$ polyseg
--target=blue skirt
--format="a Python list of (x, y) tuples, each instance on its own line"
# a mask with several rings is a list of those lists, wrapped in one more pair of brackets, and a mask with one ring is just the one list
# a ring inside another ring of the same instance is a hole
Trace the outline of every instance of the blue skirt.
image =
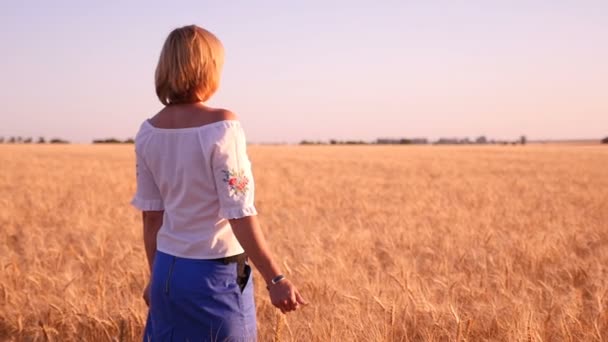
[(256, 341), (257, 336), (256, 325), (256, 317), (252, 276), (251, 271), (242, 292), (237, 282), (237, 263), (225, 264), (216, 261), (182, 258), (157, 251), (152, 272), (150, 307), (144, 334), (144, 341)]

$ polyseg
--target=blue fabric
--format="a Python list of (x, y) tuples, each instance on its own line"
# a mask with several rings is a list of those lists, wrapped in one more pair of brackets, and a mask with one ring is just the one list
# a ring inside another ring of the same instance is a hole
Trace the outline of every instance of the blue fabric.
[(150, 309), (144, 333), (144, 341), (215, 341), (256, 341), (256, 319), (252, 275), (250, 275), (246, 285), (242, 292), (237, 283), (237, 263), (226, 264), (215, 261), (181, 258), (157, 251), (152, 273)]

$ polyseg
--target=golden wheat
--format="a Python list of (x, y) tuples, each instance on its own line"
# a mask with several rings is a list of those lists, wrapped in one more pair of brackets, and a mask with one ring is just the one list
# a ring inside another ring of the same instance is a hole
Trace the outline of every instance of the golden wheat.
[[(264, 229), (277, 258), (311, 304), (279, 321), (259, 277), (256, 273), (259, 341), (277, 340), (292, 341), (599, 341), (608, 339), (608, 171), (608, 149), (600, 146), (529, 146), (400, 147), (396, 146), (251, 146), (250, 151), (257, 183), (257, 204)], [(0, 340), (48, 340), (139, 341), (147, 310), (140, 295), (148, 276), (141, 236), (140, 214), (128, 204), (135, 187), (133, 146), (50, 146), (2, 145), (0, 149)]]

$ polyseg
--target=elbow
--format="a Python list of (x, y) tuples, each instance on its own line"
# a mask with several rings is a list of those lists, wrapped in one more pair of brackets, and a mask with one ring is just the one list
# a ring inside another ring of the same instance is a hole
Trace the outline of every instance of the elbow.
[(144, 230), (147, 231), (157, 231), (159, 230), (163, 222), (163, 216), (164, 212), (162, 211), (144, 211), (142, 216), (143, 218), (143, 222)]

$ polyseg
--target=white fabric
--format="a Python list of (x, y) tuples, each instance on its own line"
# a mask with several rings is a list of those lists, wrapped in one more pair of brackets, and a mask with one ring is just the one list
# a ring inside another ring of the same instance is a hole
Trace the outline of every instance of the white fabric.
[(173, 129), (156, 128), (146, 120), (141, 126), (135, 140), (135, 146), (137, 162), (137, 191), (131, 203), (142, 211), (157, 211), (164, 210), (163, 223), (157, 236), (157, 250), (180, 257), (200, 259), (212, 259), (235, 255), (244, 251), (232, 231), (228, 219), (240, 218), (257, 214), (254, 204), (254, 183), (251, 168), (251, 164), (246, 152), (246, 140), (244, 132), (239, 122), (235, 120), (226, 120), (198, 127)]

